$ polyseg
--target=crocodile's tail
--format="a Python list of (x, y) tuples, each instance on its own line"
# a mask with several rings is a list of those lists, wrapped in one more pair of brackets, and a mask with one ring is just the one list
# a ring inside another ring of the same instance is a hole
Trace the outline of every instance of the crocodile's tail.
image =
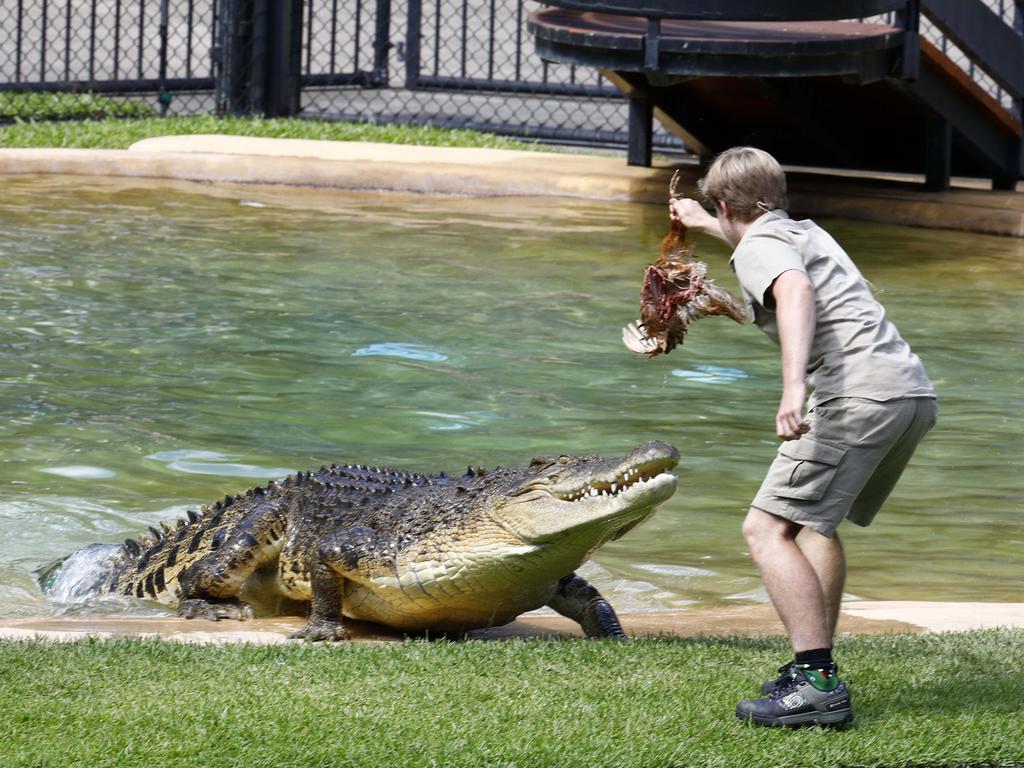
[(125, 560), (125, 552), (123, 546), (108, 544), (92, 544), (78, 550), (63, 558), (36, 571), (36, 576), (42, 590), (49, 597), (57, 602), (68, 603), (80, 602), (94, 596), (101, 594), (114, 575), (124, 568)]

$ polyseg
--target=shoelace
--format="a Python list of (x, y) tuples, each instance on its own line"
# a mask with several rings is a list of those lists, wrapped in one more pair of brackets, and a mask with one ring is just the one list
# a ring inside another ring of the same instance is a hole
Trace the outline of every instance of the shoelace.
[(795, 665), (795, 661), (790, 661), (779, 667), (777, 671), (780, 677), (780, 681), (783, 678), (792, 678)]
[(787, 695), (795, 690), (799, 683), (799, 681), (795, 676), (791, 676), (787, 680), (780, 682), (772, 692), (767, 696), (771, 700), (776, 701)]
[(774, 689), (769, 693), (769, 698), (778, 698), (774, 695), (784, 688), (788, 690), (792, 688), (795, 681), (795, 661), (790, 661), (779, 667), (777, 671), (779, 676), (776, 680)]

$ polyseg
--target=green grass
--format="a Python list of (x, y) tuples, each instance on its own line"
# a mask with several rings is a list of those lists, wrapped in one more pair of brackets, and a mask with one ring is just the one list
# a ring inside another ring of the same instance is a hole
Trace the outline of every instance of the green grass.
[(751, 695), (787, 653), (780, 639), (651, 639), (622, 644), (609, 641), (423, 642), (381, 645), (200, 647), (156, 641), (89, 641), (66, 645), (25, 642), (0, 643), (0, 766), (18, 766), (245, 766), (249, 768), (303, 766), (737, 766), (744, 768), (803, 766), (1000, 766), (1024, 763), (1024, 630), (843, 638), (838, 651), (854, 694), (855, 724), (846, 730), (770, 730), (739, 723), (732, 714), (738, 696)]
[(194, 134), (225, 134), (274, 138), (292, 138), (346, 141), (365, 141), (421, 145), (518, 149), (549, 149), (540, 145), (473, 131), (443, 129), (420, 126), (328, 122), (308, 120), (201, 116), (140, 119), (33, 121), (20, 120), (12, 124), (0, 127), (0, 147), (12, 148), (57, 147), (125, 149), (138, 140), (155, 136)]
[(74, 120), (133, 117), (156, 117), (156, 109), (144, 101), (112, 97), (107, 97), (89, 93), (24, 93), (0, 92), (0, 120)]

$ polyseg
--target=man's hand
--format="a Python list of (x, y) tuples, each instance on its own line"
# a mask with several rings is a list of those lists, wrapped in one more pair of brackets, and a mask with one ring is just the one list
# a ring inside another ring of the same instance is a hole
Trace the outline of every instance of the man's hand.
[(718, 219), (703, 208), (696, 200), (689, 198), (672, 198), (669, 203), (669, 213), (671, 221), (680, 223), (688, 229), (708, 234), (723, 240), (725, 237)]
[(780, 403), (776, 418), (777, 436), (784, 440), (792, 440), (800, 437), (810, 431), (810, 425), (804, 414), (804, 406), (806, 395), (806, 385), (795, 385), (785, 388)]

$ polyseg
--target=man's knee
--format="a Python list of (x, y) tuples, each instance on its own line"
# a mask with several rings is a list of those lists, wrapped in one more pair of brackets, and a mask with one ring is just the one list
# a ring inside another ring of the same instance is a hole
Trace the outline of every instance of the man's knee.
[(757, 560), (761, 553), (776, 544), (787, 541), (793, 541), (801, 530), (801, 526), (788, 520), (755, 507), (751, 507), (742, 525), (742, 533), (747, 544), (748, 550), (753, 558)]

